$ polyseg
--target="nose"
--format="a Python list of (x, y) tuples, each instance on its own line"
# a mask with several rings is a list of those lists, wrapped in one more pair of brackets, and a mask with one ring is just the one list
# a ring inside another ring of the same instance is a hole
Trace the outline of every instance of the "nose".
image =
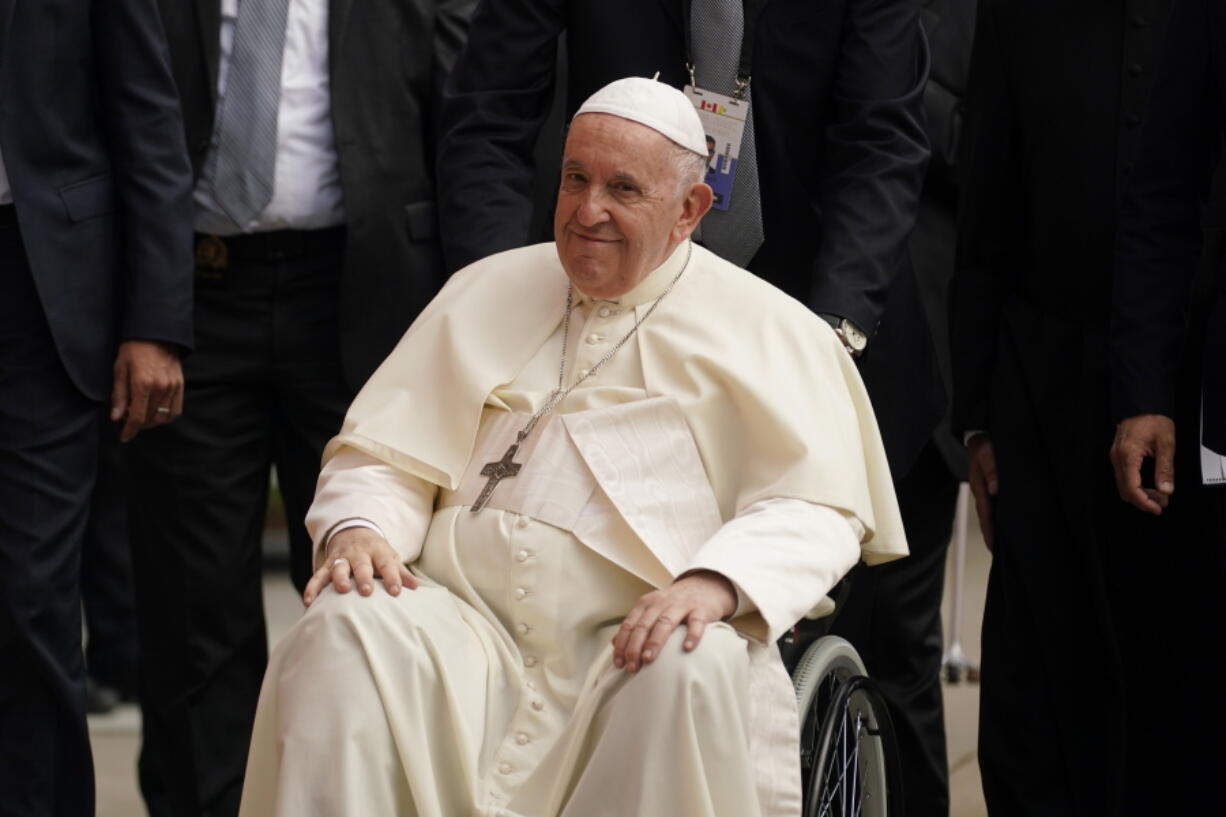
[(603, 189), (597, 185), (590, 185), (580, 194), (581, 198), (576, 211), (576, 220), (582, 227), (593, 227), (610, 220), (609, 212), (605, 204)]

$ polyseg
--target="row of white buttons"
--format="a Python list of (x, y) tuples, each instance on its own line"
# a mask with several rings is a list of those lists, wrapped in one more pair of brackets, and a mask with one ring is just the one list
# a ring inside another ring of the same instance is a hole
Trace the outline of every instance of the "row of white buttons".
[[(531, 742), (530, 736), (526, 733), (521, 731), (516, 734), (515, 738), (517, 745), (524, 746)], [(499, 764), (498, 769), (501, 774), (510, 774), (515, 768), (508, 762), (503, 762)]]
[[(521, 549), (514, 555), (517, 562), (524, 563), (534, 556), (533, 552), (526, 549)], [(523, 621), (515, 625), (515, 631), (521, 636), (525, 636), (532, 631), (532, 627)], [(515, 589), (514, 596), (517, 600), (524, 600), (531, 592), (522, 586)], [(545, 707), (545, 702), (539, 698), (535, 698), (529, 703), (533, 710), (542, 711)], [(522, 514), (516, 521), (517, 528), (526, 528), (530, 523), (530, 519)], [(534, 667), (539, 662), (535, 656), (525, 656), (523, 660), (526, 667)], [(522, 746), (526, 741), (526, 736), (522, 731), (516, 739)], [(532, 681), (526, 681), (526, 688), (535, 691), (536, 687)], [(519, 741), (519, 736), (525, 739)]]

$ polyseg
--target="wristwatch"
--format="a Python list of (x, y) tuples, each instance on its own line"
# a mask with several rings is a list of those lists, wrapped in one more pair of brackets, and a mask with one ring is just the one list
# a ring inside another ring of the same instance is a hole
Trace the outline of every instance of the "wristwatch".
[(866, 348), (868, 340), (867, 335), (849, 320), (840, 316), (824, 313), (818, 314), (829, 323), (847, 350), (855, 359), (862, 355)]

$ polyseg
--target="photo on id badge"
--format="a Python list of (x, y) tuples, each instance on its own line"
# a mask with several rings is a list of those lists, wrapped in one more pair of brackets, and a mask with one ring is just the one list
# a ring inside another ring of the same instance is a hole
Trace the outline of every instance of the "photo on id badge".
[(729, 208), (739, 151), (749, 109), (749, 102), (688, 85), (684, 90), (695, 106), (705, 131), (708, 163), (705, 181), (712, 189), (714, 194), (713, 208), (725, 210)]

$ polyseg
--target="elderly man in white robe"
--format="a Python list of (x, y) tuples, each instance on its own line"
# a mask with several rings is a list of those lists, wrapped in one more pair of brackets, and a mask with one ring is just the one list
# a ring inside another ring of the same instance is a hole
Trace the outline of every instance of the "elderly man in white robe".
[(707, 153), (703, 128), (689, 99), (667, 85), (632, 77), (603, 88), (577, 111), (566, 142), (553, 242), (502, 253), (458, 271), (359, 395), (327, 452), (308, 526), (317, 544), (317, 571), (305, 593), (307, 612), (275, 650), (262, 691), (243, 798), (242, 817), (602, 817), (798, 817), (800, 806), (797, 707), (774, 641), (800, 617), (829, 610), (827, 591), (857, 560), (882, 561), (907, 553), (890, 478), (870, 405), (854, 366), (832, 329), (800, 303), (689, 241), (713, 197), (703, 180)]

